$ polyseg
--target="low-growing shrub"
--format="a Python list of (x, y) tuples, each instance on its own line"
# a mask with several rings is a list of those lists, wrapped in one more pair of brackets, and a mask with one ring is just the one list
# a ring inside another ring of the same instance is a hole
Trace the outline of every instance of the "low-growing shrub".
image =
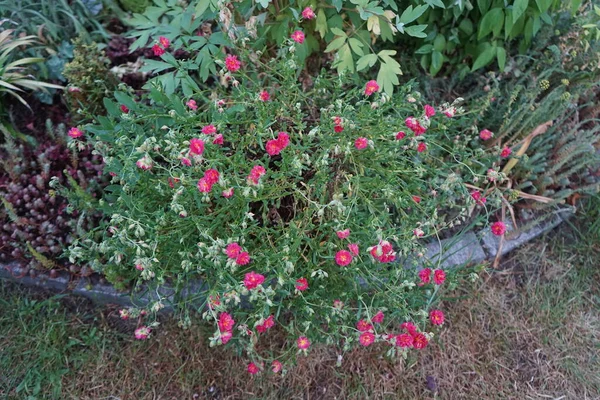
[[(494, 185), (502, 180), (500, 149), (485, 150), (481, 144), (492, 132), (475, 128), (464, 132), (456, 131), (462, 111), (458, 104), (423, 105), (412, 84), (401, 86), (394, 97), (387, 96), (373, 80), (360, 89), (346, 86), (343, 77), (316, 76), (313, 87), (305, 90), (298, 79), (296, 46), (288, 42), (276, 58), (263, 65), (255, 54), (239, 49), (239, 54), (215, 59), (221, 82), (213, 91), (195, 92), (191, 98), (165, 94), (161, 86), (153, 87), (146, 98), (137, 99), (125, 92), (116, 92), (116, 101), (106, 100), (108, 115), (85, 129), (89, 143), (102, 158), (113, 178), (104, 195), (93, 207), (104, 212), (108, 221), (100, 227), (101, 241), (90, 238), (78, 240), (67, 251), (72, 263), (87, 263), (120, 288), (130, 285), (153, 287), (168, 283), (188, 296), (182, 302), (215, 326), (213, 345), (234, 342), (245, 349), (255, 361), (273, 356), (257, 351), (271, 327), (278, 324), (299, 350), (306, 351), (313, 341), (350, 347), (382, 341), (398, 345), (389, 351), (404, 355), (409, 347), (423, 348), (433, 336), (434, 326), (443, 323), (443, 313), (433, 308), (442, 286), (457, 284), (454, 271), (443, 271), (439, 264), (424, 260), (425, 243), (459, 231), (478, 221), (496, 220), (492, 213), (502, 201)], [(156, 289), (159, 299), (148, 307), (156, 311), (174, 300)], [(493, 232), (501, 236), (506, 229), (500, 220), (493, 225)], [(146, 339), (152, 327), (143, 326), (135, 334)], [(274, 356), (285, 359), (294, 352), (286, 350)], [(248, 367), (251, 373), (259, 371), (256, 362)], [(201, 288), (187, 285), (201, 279)]]

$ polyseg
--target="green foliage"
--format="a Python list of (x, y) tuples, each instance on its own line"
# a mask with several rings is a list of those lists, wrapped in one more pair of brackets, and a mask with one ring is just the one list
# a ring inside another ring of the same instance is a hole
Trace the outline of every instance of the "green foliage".
[[(387, 341), (382, 334), (404, 320), (412, 320), (428, 333), (427, 311), (436, 299), (440, 287), (418, 286), (417, 270), (389, 262), (403, 260), (407, 265), (439, 268), (438, 262), (422, 259), (427, 241), (489, 219), (489, 212), (501, 206), (500, 192), (491, 184), (485, 209), (476, 207), (465, 182), (485, 182), (489, 167), (498, 157), (495, 149), (488, 152), (473, 144), (473, 130), (459, 134), (460, 117), (448, 118), (442, 111), (461, 111), (457, 104), (440, 104), (436, 116), (425, 117), (412, 83), (398, 87), (394, 98), (380, 92), (366, 97), (362, 89), (347, 87), (343, 81), (324, 74), (315, 78), (313, 88), (305, 89), (297, 80), (298, 53), (286, 46), (277, 52), (278, 58), (260, 62), (251, 51), (235, 48), (243, 67), (208, 91), (194, 92), (192, 100), (168, 93), (158, 84), (139, 100), (124, 92), (115, 92), (115, 100), (105, 99), (108, 114), (86, 129), (96, 152), (102, 156), (113, 179), (96, 207), (106, 215), (106, 221), (87, 237), (75, 241), (67, 253), (72, 263), (86, 263), (120, 287), (131, 285), (153, 288), (168, 281), (179, 291), (199, 278), (204, 284), (182, 303), (161, 295), (148, 307), (156, 311), (172, 301), (183, 307), (201, 297), (205, 303), (197, 311), (214, 325), (225, 312), (231, 313), (238, 326), (253, 330), (271, 315), (292, 340), (304, 335), (314, 342), (337, 343), (348, 349), (357, 345), (356, 321), (371, 318), (379, 310), (386, 312), (385, 324), (377, 327), (377, 341)], [(251, 336), (236, 328), (232, 340), (254, 357), (257, 333)], [(397, 138), (406, 118), (413, 116), (428, 133)], [(345, 267), (335, 258), (353, 242), (360, 248)], [(265, 277), (261, 290), (253, 290), (247, 282), (253, 271)], [(226, 248), (236, 242), (250, 258), (245, 262), (240, 254), (226, 255)], [(210, 344), (222, 344), (224, 332), (216, 330)], [(340, 239), (335, 232), (350, 229), (350, 239)], [(384, 252), (393, 251), (386, 263), (376, 259)], [(307, 279), (308, 289), (298, 290), (298, 279)], [(333, 307), (334, 299), (344, 302), (342, 309)], [(263, 90), (271, 94), (268, 100), (259, 96)], [(406, 354), (395, 347), (389, 354)], [(207, 299), (212, 299), (210, 309), (204, 309)], [(449, 271), (449, 282), (455, 282), (454, 273)], [(120, 104), (128, 108), (127, 114), (120, 111)], [(251, 307), (241, 306), (242, 297)]]
[(103, 99), (117, 88), (117, 79), (108, 67), (108, 62), (103, 51), (99, 49), (98, 45), (94, 43), (87, 44), (81, 36), (74, 40), (74, 59), (65, 66), (63, 73), (69, 84), (66, 96), (71, 111), (73, 111), (73, 120), (78, 123), (102, 114), (104, 110)]
[(127, 11), (129, 11), (135, 13), (143, 13), (151, 3), (151, 1), (149, 0), (119, 0), (119, 2), (123, 8)]

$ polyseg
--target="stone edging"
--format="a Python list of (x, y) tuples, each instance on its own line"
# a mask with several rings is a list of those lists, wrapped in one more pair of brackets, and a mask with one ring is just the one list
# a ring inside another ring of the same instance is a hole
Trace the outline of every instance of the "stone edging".
[[(99, 304), (117, 304), (121, 306), (143, 306), (159, 297), (173, 299), (175, 290), (167, 286), (158, 290), (162, 293), (132, 293), (119, 291), (109, 284), (95, 276), (87, 278), (81, 278), (77, 281), (71, 281), (71, 275), (65, 272), (59, 272), (56, 277), (51, 277), (47, 274), (40, 273), (33, 277), (28, 274), (28, 270), (14, 263), (0, 264), (0, 278), (16, 282), (26, 286), (37, 287), (55, 292), (67, 292), (88, 298)], [(475, 232), (469, 232), (458, 239), (452, 238), (430, 243), (427, 247), (425, 258), (445, 269), (467, 264), (480, 263), (495, 258), (499, 247), (500, 239), (492, 235), (490, 230)], [(505, 255), (516, 248), (551, 230), (573, 215), (571, 209), (563, 209), (555, 213), (543, 222), (525, 231), (513, 238), (509, 232), (503, 243), (501, 254)], [(194, 282), (183, 292), (192, 293), (198, 293), (202, 287), (202, 282)], [(513, 223), (508, 223), (509, 231)]]

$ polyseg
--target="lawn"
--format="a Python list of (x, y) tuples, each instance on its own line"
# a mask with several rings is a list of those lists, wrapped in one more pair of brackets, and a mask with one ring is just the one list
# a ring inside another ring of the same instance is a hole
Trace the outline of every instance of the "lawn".
[[(0, 285), (0, 395), (10, 399), (282, 399), (569, 399), (600, 399), (600, 293), (598, 289), (600, 245), (597, 217), (599, 205), (596, 200), (585, 204), (582, 216), (510, 254), (497, 270), (487, 269), (470, 288), (457, 289), (444, 301), (448, 323), (430, 346), (419, 353), (413, 352), (406, 362), (391, 362), (385, 358), (381, 347), (374, 346), (344, 354), (340, 363), (335, 349), (316, 347), (281, 377), (266, 373), (251, 377), (246, 372), (246, 360), (228, 350), (209, 348), (206, 333), (199, 326), (184, 330), (166, 319), (149, 342), (137, 342), (131, 339), (135, 323), (119, 320), (117, 308), (95, 308), (85, 300), (30, 291), (7, 283)], [(281, 340), (273, 340), (273, 347), (284, 346)]]

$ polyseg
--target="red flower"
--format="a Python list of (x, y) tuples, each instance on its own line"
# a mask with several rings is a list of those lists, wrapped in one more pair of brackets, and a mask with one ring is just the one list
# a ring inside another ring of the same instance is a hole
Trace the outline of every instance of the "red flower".
[(301, 44), (304, 42), (305, 38), (305, 36), (303, 32), (299, 30), (295, 30), (291, 35), (291, 39), (300, 44)]
[(205, 177), (201, 178), (200, 178), (197, 184), (198, 190), (202, 193), (208, 193), (212, 190), (212, 186)]
[(204, 134), (213, 134), (217, 132), (217, 130), (215, 126), (211, 124), (204, 126), (201, 131)]
[(241, 252), (237, 257), (235, 261), (237, 265), (247, 265), (250, 261), (250, 257), (248, 252)]
[(224, 138), (222, 134), (216, 134), (214, 138), (212, 143), (218, 145), (222, 145), (224, 141)]
[(373, 333), (369, 332), (365, 332), (361, 334), (359, 338), (359, 341), (361, 345), (366, 347), (372, 344), (375, 340), (375, 336)]
[(302, 12), (301, 14), (303, 18), (309, 20), (315, 18), (316, 16), (312, 8), (310, 7), (306, 7)]
[(362, 319), (358, 321), (356, 325), (357, 330), (361, 332), (368, 332), (373, 330), (373, 325), (364, 319)]
[(430, 320), (433, 325), (442, 325), (444, 322), (444, 313), (440, 310), (431, 310), (429, 314), (429, 316)]
[(470, 194), (471, 196), (475, 201), (477, 205), (483, 206), (486, 202), (486, 198), (484, 196), (483, 198), (481, 194), (479, 191), (473, 190)]
[(396, 137), (395, 135), (396, 140), (401, 140), (405, 138), (406, 137), (406, 133), (403, 131), (399, 131), (396, 135)]
[(408, 333), (414, 336), (417, 332), (417, 327), (411, 322), (405, 322), (401, 324), (401, 328), (406, 330)]
[(235, 324), (235, 322), (231, 315), (225, 312), (224, 312), (219, 315), (218, 326), (221, 332), (232, 331)]
[(415, 136), (419, 136), (426, 132), (426, 128), (420, 125), (420, 123), (416, 118), (412, 117), (408, 117), (405, 121), (406, 126), (414, 132)]
[(353, 244), (349, 244), (348, 247), (349, 251), (355, 256), (358, 256), (359, 254), (359, 248), (358, 244), (354, 243)]
[(208, 182), (208, 183), (212, 185), (218, 182), (220, 176), (219, 172), (215, 169), (209, 169), (204, 172), (204, 177)]
[(187, 101), (186, 104), (189, 108), (195, 111), (198, 108), (195, 100), (191, 99)]
[(349, 265), (352, 261), (353, 257), (351, 253), (349, 251), (345, 250), (341, 250), (337, 252), (335, 256), (335, 260), (337, 264), (338, 265), (343, 267)]
[(367, 82), (365, 86), (364, 93), (367, 96), (369, 96), (378, 91), (379, 91), (380, 88), (378, 84), (375, 80), (371, 80)]
[(156, 44), (152, 46), (152, 50), (154, 55), (157, 56), (162, 56), (165, 52), (165, 51), (162, 47), (157, 44)]
[(196, 138), (194, 138), (190, 140), (190, 146), (189, 144), (190, 153), (196, 155), (202, 155), (204, 151), (205, 145), (204, 141), (201, 140)]
[(369, 250), (371, 254), (374, 258), (380, 262), (385, 263), (391, 262), (395, 260), (397, 254), (393, 250), (392, 244), (387, 241), (381, 241), (378, 245), (371, 247)]
[(270, 94), (266, 91), (264, 90), (259, 93), (259, 99), (264, 102), (266, 102), (270, 100)]
[(425, 115), (428, 119), (429, 118), (435, 115), (435, 110), (432, 106), (428, 105), (425, 105), (424, 108)]
[(512, 149), (508, 147), (505, 146), (502, 150), (500, 155), (502, 158), (506, 158), (510, 156), (512, 152)]
[(308, 289), (309, 287), (308, 282), (306, 278), (302, 277), (302, 278), (297, 279), (295, 284), (295, 288), (300, 291), (304, 291)]
[(427, 150), (427, 146), (425, 142), (420, 142), (417, 147), (417, 151), (420, 153), (421, 153)]
[(280, 361), (276, 360), (275, 359), (272, 363), (272, 371), (273, 373), (277, 373), (281, 371), (282, 369), (282, 364)]
[(344, 229), (346, 230), (337, 231), (336, 234), (339, 239), (345, 239), (349, 237), (350, 233), (350, 229)]
[(248, 181), (258, 186), (259, 180), (266, 172), (265, 168), (264, 167), (259, 165), (255, 165), (252, 169), (250, 173), (247, 178)]
[(411, 334), (407, 333), (403, 333), (396, 336), (396, 346), (398, 346), (404, 348), (409, 348), (413, 346), (413, 337)]
[(434, 272), (433, 280), (436, 285), (442, 285), (444, 282), (446, 278), (445, 272), (444, 271), (440, 269), (436, 269)]
[(220, 332), (220, 337), (222, 344), (226, 344), (229, 342), (233, 335), (231, 331), (223, 331), (225, 332)]
[(264, 282), (265, 278), (264, 276), (253, 271), (249, 273), (245, 274), (244, 283), (245, 287), (250, 290), (251, 290), (262, 284)]
[(78, 138), (82, 136), (83, 136), (83, 132), (79, 129), (75, 127), (72, 127), (68, 132), (68, 136), (72, 138)]
[(235, 55), (227, 55), (226, 59), (225, 60), (225, 65), (228, 71), (232, 72), (233, 73), (237, 72), (241, 67), (241, 63)]
[(159, 38), (159, 42), (165, 49), (169, 47), (170, 43), (169, 39), (163, 36), (160, 36)]
[(417, 333), (413, 335), (413, 347), (417, 349), (422, 349), (426, 347), (428, 343), (428, 339), (427, 338), (424, 334), (420, 333)]
[(247, 371), (251, 374), (254, 375), (260, 372), (260, 370), (258, 366), (255, 363), (251, 362), (250, 362), (247, 367)]
[(417, 196), (414, 196), (413, 194), (412, 198), (414, 202), (419, 203), (421, 202), (421, 197)]
[(426, 268), (419, 271), (418, 275), (421, 280), (422, 284), (427, 284), (431, 282), (431, 272), (432, 272), (430, 268)]
[(334, 131), (337, 133), (339, 133), (343, 132), (344, 129), (343, 126), (339, 125), (335, 125), (334, 127)]
[(233, 196), (234, 192), (234, 188), (230, 188), (228, 189), (227, 189), (222, 192), (222, 196), (226, 198), (231, 198)]
[(262, 324), (256, 326), (258, 332), (263, 333), (267, 330), (271, 328), (275, 325), (273, 317), (273, 315), (271, 315), (266, 319), (264, 320)]
[(233, 243), (228, 244), (225, 250), (226, 254), (227, 254), (228, 258), (233, 259), (237, 258), (240, 253), (242, 252), (242, 248), (237, 242), (233, 242)]
[(128, 107), (122, 104), (120, 106), (120, 110), (124, 113), (126, 114), (130, 112), (129, 111)]
[(367, 138), (362, 137), (355, 139), (355, 148), (359, 150), (365, 149), (368, 145), (368, 141)]
[(310, 340), (304, 336), (302, 336), (297, 339), (297, 347), (302, 350), (305, 350), (309, 348), (311, 344)]
[(491, 225), (491, 230), (494, 235), (499, 236), (503, 236), (506, 231), (506, 227), (505, 223), (501, 221), (497, 221)]
[(381, 324), (383, 321), (385, 316), (383, 312), (382, 311), (378, 311), (372, 318), (371, 320), (374, 324), (375, 323)]
[(479, 135), (480, 139), (484, 140), (485, 141), (490, 139), (493, 137), (493, 133), (487, 129), (484, 129), (480, 131)]

